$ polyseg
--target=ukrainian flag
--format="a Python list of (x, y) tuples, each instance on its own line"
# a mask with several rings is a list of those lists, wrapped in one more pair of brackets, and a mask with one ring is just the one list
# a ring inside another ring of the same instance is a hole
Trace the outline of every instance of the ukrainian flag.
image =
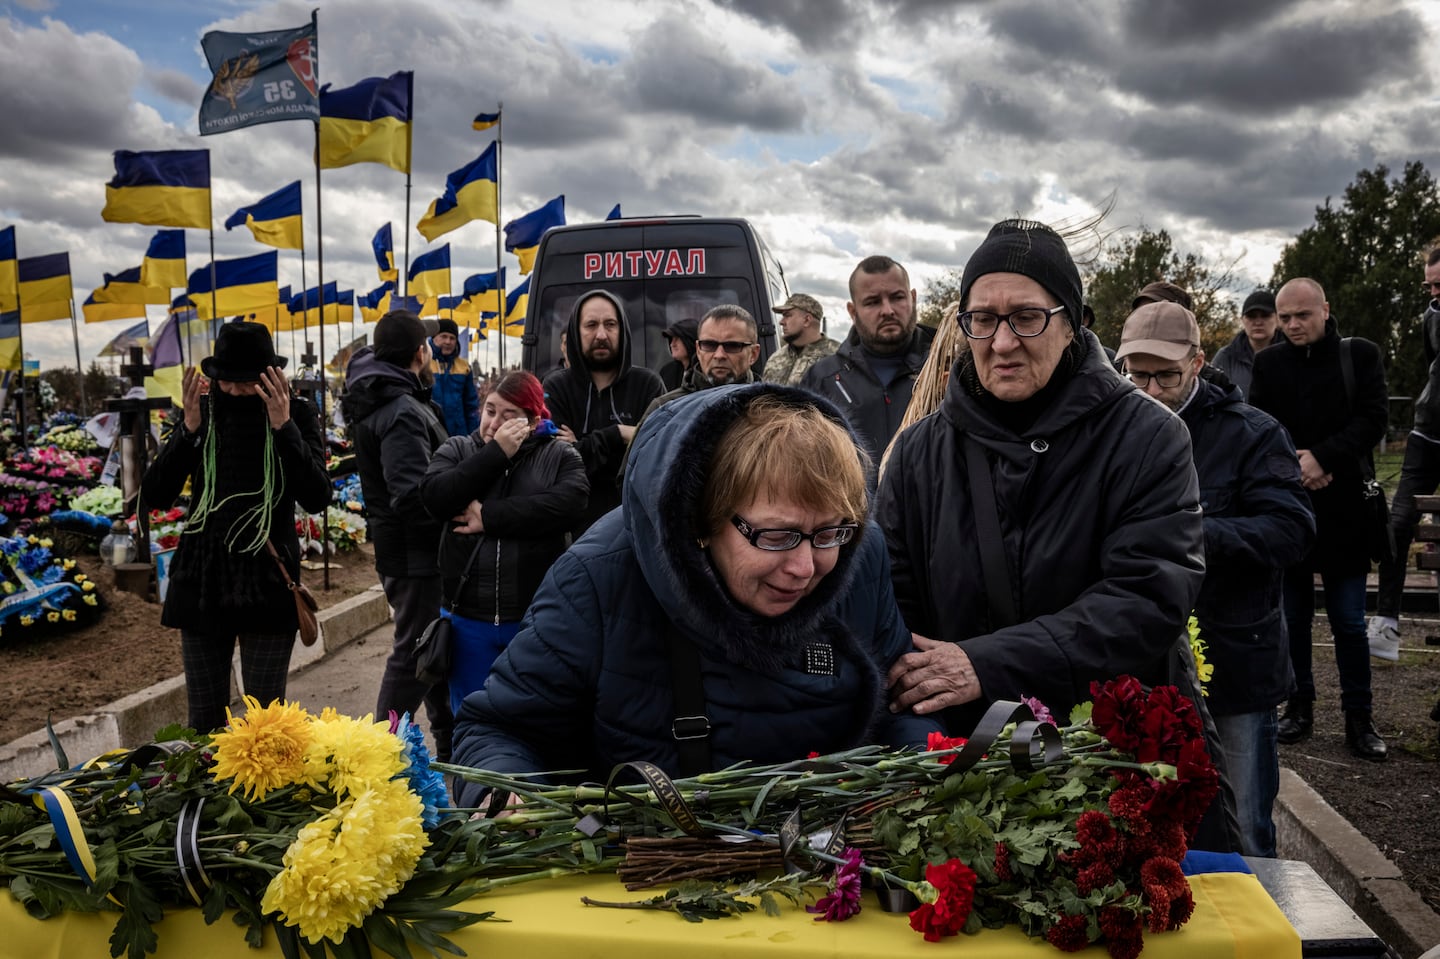
[(0, 230), (0, 312), (10, 312), (18, 309), (18, 265), (15, 226)]
[(267, 308), (276, 302), (278, 292), (277, 263), (278, 255), (274, 250), (249, 257), (214, 262), (213, 298), (210, 266), (204, 266), (191, 273), (187, 286), (187, 292), (200, 318), (206, 320), (224, 316), (244, 315), (256, 310)]
[(450, 246), (447, 242), (444, 246), (416, 257), (411, 264), (408, 275), (407, 295), (414, 297), (427, 297), (449, 294), (451, 289), (451, 265)]
[(339, 284), (332, 282), (324, 285), (322, 302), (322, 289), (318, 287), (308, 289), (292, 297), (289, 304), (289, 311), (291, 315), (291, 328), (297, 328), (320, 324), (322, 308), (324, 313), (324, 322), (329, 323), (338, 322)]
[[(142, 267), (135, 267), (116, 274), (104, 274), (104, 285), (92, 293), (90, 300), (97, 304), (169, 304), (171, 299), (168, 288), (145, 286), (142, 277)], [(143, 312), (133, 315), (144, 316)]]
[(211, 227), (209, 150), (135, 152), (119, 151), (114, 152), (115, 176), (106, 186), (107, 201), (101, 215), (105, 221), (206, 229)]
[(116, 336), (97, 353), (98, 357), (114, 356), (125, 357), (132, 346), (148, 347), (149, 341), (149, 330), (148, 321), (144, 320), (128, 328)]
[(186, 247), (184, 230), (175, 229), (158, 231), (150, 243), (141, 266), (141, 285), (171, 289), (185, 287), (187, 276), (185, 268)]
[(417, 224), (417, 229), (430, 243), (439, 236), (473, 220), (481, 219), (498, 224), (497, 201), (497, 145), (493, 142), (482, 154), (469, 164), (448, 175), (444, 195), (432, 202)]
[(505, 317), (502, 330), (507, 336), (519, 337), (523, 334), (529, 294), (528, 287), (530, 279), (528, 275), (521, 284), (507, 294)]
[(385, 281), (381, 286), (358, 298), (358, 303), (363, 323), (376, 323), (385, 313), (389, 312), (391, 295), (395, 285), (389, 281)]
[[(181, 318), (189, 310), (172, 310), (171, 314), (151, 339), (150, 361), (154, 372), (143, 381), (147, 397), (169, 397), (176, 406), (183, 406), (183, 356), (180, 337)], [(191, 363), (198, 366), (198, 358)]]
[(481, 311), (479, 307), (468, 301), (462, 294), (453, 296), (439, 296), (436, 302), (436, 311), (437, 315), (454, 319), (463, 324), (478, 320)]
[(477, 310), (499, 313), (501, 300), (504, 294), (505, 284), (505, 268), (497, 272), (476, 274), (469, 277), (464, 281), (463, 296), (473, 304)]
[(291, 297), (291, 287), (287, 285), (278, 289), (276, 303), (268, 307), (257, 309), (251, 313), (251, 319), (255, 322), (263, 324), (273, 333), (290, 329), (288, 304)]
[(398, 272), (394, 261), (392, 231), (391, 223), (387, 222), (375, 235), (372, 241), (372, 247), (375, 255), (380, 281), (398, 282)]
[(478, 113), (472, 122), (473, 130), (482, 131), (496, 125), (500, 122), (501, 116), (500, 112), (494, 113)]
[[(97, 300), (96, 295), (102, 291), (97, 289), (81, 304), (85, 323), (103, 322), (124, 319), (146, 319), (145, 304)], [(168, 302), (168, 294), (165, 301)]]
[(249, 206), (240, 208), (225, 221), (227, 231), (241, 225), (248, 226), (257, 242), (281, 249), (303, 249), (301, 183), (297, 180)]
[(20, 315), (18, 311), (0, 312), (0, 371), (19, 371), (21, 367)]
[(72, 318), (73, 293), (68, 252), (16, 260), (21, 321), (27, 323)]
[(320, 90), (319, 163), (321, 168), (335, 168), (362, 162), (380, 163), (401, 172), (410, 173), (413, 72), (403, 71), (386, 78), (368, 78), (349, 88), (331, 91), (328, 83)]
[(553, 199), (540, 208), (506, 224), (504, 230), (506, 235), (505, 250), (514, 253), (519, 260), (521, 274), (527, 274), (531, 271), (541, 238), (549, 228), (566, 225), (563, 194)]

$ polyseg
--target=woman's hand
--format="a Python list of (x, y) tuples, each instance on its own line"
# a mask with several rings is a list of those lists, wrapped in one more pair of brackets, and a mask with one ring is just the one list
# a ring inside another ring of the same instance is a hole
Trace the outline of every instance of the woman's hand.
[(917, 651), (902, 655), (893, 664), (887, 676), (887, 686), (891, 694), (890, 711), (894, 713), (912, 709), (917, 714), (933, 713), (950, 706), (971, 702), (981, 697), (981, 686), (967, 653), (956, 643), (935, 640), (912, 633), (912, 641)]
[(271, 365), (262, 371), (260, 378), (256, 385), (256, 392), (263, 400), (269, 420), (272, 429), (281, 429), (290, 419), (290, 388), (282, 370)]
[(477, 500), (472, 500), (463, 511), (452, 518), (452, 522), (459, 524), (453, 531), (457, 533), (472, 534), (485, 532), (482, 516), (482, 504)]
[(202, 386), (204, 379), (194, 366), (185, 369), (182, 380), (182, 405), (184, 430), (191, 434), (197, 433), (201, 427), (202, 417), (203, 391)]
[(525, 439), (531, 434), (533, 427), (529, 421), (521, 417), (517, 417), (504, 423), (495, 431), (493, 439), (505, 453), (507, 457), (513, 459)]

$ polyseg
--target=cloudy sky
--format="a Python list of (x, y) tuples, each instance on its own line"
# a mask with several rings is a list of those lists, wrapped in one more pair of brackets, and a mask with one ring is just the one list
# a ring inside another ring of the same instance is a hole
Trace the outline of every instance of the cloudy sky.
[[(491, 136), (469, 128), (473, 114), (504, 104), (503, 220), (517, 216), (564, 192), (570, 223), (602, 218), (617, 201), (628, 216), (671, 213), (738, 215), (753, 220), (786, 269), (792, 290), (814, 293), (832, 318), (844, 317), (845, 278), (861, 256), (885, 252), (908, 266), (916, 286), (965, 260), (993, 221), (1016, 214), (1050, 220), (1090, 214), (1114, 195), (1110, 229), (1167, 228), (1181, 249), (1240, 264), (1241, 286), (1267, 278), (1279, 249), (1363, 168), (1417, 159), (1440, 171), (1435, 119), (1440, 4), (1418, 0), (1106, 0), (1084, 4), (1046, 0), (501, 0), (340, 0), (319, 5), (320, 80), (344, 87), (366, 77), (414, 69), (416, 110), (412, 224), (442, 189), (445, 175), (480, 154)], [(216, 222), (298, 176), (304, 185), (314, 285), (312, 128), (295, 121), (199, 138), (196, 111), (209, 75), (198, 40), (206, 30), (272, 30), (302, 25), (313, 7), (293, 0), (0, 0), (0, 227), (15, 224), (21, 257), (69, 250), (78, 302), (109, 273), (137, 265), (153, 228), (102, 223), (99, 215), (115, 149), (211, 148)], [(324, 173), (325, 277), (362, 292), (377, 284), (368, 240), (386, 219), (394, 222), (398, 258), (405, 215), (404, 176), (382, 166), (358, 165)], [(495, 267), (494, 228), (475, 222), (436, 241), (452, 243), (456, 278)], [(48, 366), (75, 362), (68, 322), (26, 325), (26, 352)], [(263, 251), (244, 231), (219, 228), (219, 258)], [(80, 327), (84, 362), (129, 321)], [(299, 255), (281, 251), (280, 280), (300, 288)], [(191, 270), (207, 261), (205, 233), (188, 232)], [(411, 256), (426, 246), (411, 226)]]

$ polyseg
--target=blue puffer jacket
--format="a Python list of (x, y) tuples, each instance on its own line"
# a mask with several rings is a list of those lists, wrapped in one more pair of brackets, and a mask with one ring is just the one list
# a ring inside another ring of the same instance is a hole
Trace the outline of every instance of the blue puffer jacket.
[(430, 369), (433, 375), (432, 399), (441, 409), (447, 436), (468, 436), (479, 428), (479, 408), (478, 393), (473, 374), (467, 359), (457, 354), (445, 357), (432, 343), (433, 356)]
[[(634, 443), (622, 508), (608, 513), (550, 569), (509, 648), (498, 659), (484, 688), (467, 697), (456, 721), (454, 762), (503, 772), (578, 769), (599, 780), (617, 763), (644, 759), (678, 773), (678, 754), (670, 730), (675, 714), (665, 642), (674, 629), (696, 644), (700, 653), (714, 769), (744, 761), (781, 762), (870, 742), (920, 746), (937, 723), (908, 714), (893, 718), (885, 708), (884, 672), (912, 643), (894, 601), (884, 538), (874, 526), (843, 550), (834, 570), (790, 612), (774, 618), (759, 617), (731, 601), (705, 551), (697, 548), (695, 524), (705, 471), (726, 428), (757, 395), (773, 394), (797, 403), (816, 403), (839, 423), (844, 420), (831, 405), (802, 391), (770, 384), (708, 389), (665, 405), (646, 420)], [(836, 675), (811, 674), (804, 669), (806, 644), (824, 642), (833, 646)], [(457, 797), (462, 805), (475, 803), (482, 790), (470, 784)]]

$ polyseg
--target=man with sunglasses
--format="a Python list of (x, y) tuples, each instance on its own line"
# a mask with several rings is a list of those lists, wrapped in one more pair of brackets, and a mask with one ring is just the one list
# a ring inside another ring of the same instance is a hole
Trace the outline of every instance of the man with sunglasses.
[(1301, 479), (1297, 455), (1287, 433), (1271, 416), (1246, 404), (1237, 386), (1221, 387), (1200, 375), (1205, 361), (1198, 324), (1191, 311), (1174, 302), (1152, 301), (1134, 310), (1124, 324), (1117, 356), (1135, 387), (1177, 414), (1189, 429), (1203, 512), (1206, 574), (1194, 609), (1208, 660), (1214, 667), (1206, 703), (1215, 721), (1235, 797), (1242, 849), (1248, 855), (1275, 857), (1276, 851), (1272, 809), (1279, 783), (1276, 707), (1287, 699), (1294, 687), (1281, 595), (1284, 568), (1302, 560), (1315, 536), (1314, 518)]
[(1414, 501), (1414, 496), (1433, 494), (1440, 485), (1440, 246), (1427, 254), (1422, 289), (1430, 298), (1422, 319), (1422, 343), (1428, 367), (1427, 381), (1415, 406), (1413, 426), (1407, 440), (1398, 488), (1391, 504), (1391, 526), (1395, 542), (1394, 560), (1380, 563), (1377, 615), (1370, 620), (1367, 633), (1370, 656), (1396, 662), (1399, 657), (1400, 637), (1398, 621), (1410, 546), (1420, 517)]

